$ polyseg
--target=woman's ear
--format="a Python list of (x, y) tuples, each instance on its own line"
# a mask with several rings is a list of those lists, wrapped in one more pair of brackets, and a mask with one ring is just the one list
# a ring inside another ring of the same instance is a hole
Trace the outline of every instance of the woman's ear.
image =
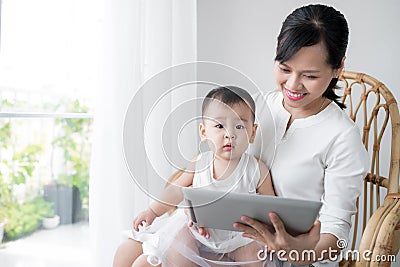
[(344, 65), (346, 57), (347, 56), (343, 56), (343, 58), (342, 58), (340, 66), (338, 70), (337, 71), (337, 77), (341, 77), (340, 76), (344, 70)]

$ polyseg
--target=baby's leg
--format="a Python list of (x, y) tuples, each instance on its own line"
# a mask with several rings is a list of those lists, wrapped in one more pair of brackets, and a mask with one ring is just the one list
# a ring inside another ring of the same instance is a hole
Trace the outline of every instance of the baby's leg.
[[(241, 247), (230, 253), (229, 254), (229, 255), (234, 261), (239, 262), (255, 261), (258, 260), (259, 251), (263, 249), (256, 241), (252, 242), (247, 245)], [(266, 266), (265, 264), (264, 266), (264, 261), (257, 261), (259, 262), (244, 264), (240, 266), (251, 267), (257, 267)]]
[(131, 267), (132, 263), (143, 253), (142, 248), (142, 243), (134, 240), (132, 239), (128, 239), (122, 243), (118, 248), (115, 254), (113, 263), (113, 267)]
[[(132, 267), (153, 267), (153, 265), (149, 264), (147, 260), (148, 255), (140, 255), (134, 262), (132, 265)], [(157, 265), (157, 267), (161, 267), (161, 263), (160, 265)]]
[[(168, 250), (166, 256), (166, 266), (175, 266), (179, 267), (183, 266), (188, 267), (194, 267), (199, 266), (181, 254), (183, 253), (182, 248), (186, 251), (188, 250), (195, 254), (195, 255), (199, 255), (199, 247), (198, 249), (199, 244), (190, 231), (188, 227), (183, 227), (180, 231), (175, 238), (177, 240), (173, 242), (176, 244), (171, 246)], [(179, 246), (175, 245), (179, 243)]]

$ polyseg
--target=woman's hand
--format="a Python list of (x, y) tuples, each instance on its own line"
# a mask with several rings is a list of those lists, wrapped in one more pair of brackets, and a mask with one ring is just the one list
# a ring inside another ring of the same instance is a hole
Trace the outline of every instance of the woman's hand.
[(185, 213), (188, 219), (188, 227), (194, 227), (192, 226), (196, 227), (196, 228), (200, 235), (201, 235), (208, 239), (210, 238), (210, 235), (206, 229), (207, 228), (202, 227), (198, 227), (194, 225), (193, 221), (191, 219), (188, 209), (184, 209), (184, 213)]
[(270, 231), (270, 227), (266, 224), (242, 215), (241, 220), (247, 224), (235, 223), (233, 226), (239, 230), (244, 232), (242, 236), (250, 238), (258, 241), (266, 246), (269, 252), (273, 251), (276, 252), (282, 250), (286, 252), (286, 257), (290, 263), (296, 263), (303, 262), (305, 259), (292, 259), (288, 258), (290, 251), (297, 251), (301, 255), (304, 250), (315, 250), (317, 244), (320, 238), (320, 222), (317, 220), (309, 232), (298, 236), (294, 237), (287, 233), (284, 225), (276, 213), (270, 212), (269, 217), (275, 230), (275, 234)]
[(147, 226), (151, 225), (154, 220), (157, 216), (150, 208), (142, 212), (134, 219), (133, 223), (133, 227), (135, 231), (139, 231), (138, 226), (139, 228), (139, 225), (143, 226), (143, 222), (146, 222), (146, 226)]

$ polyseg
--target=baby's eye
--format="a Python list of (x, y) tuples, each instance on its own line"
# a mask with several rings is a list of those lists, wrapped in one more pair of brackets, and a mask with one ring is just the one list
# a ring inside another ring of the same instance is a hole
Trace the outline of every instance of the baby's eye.
[(225, 127), (221, 124), (218, 124), (214, 127), (220, 128), (221, 129)]
[(236, 129), (243, 129), (246, 128), (242, 125), (238, 125), (237, 124)]

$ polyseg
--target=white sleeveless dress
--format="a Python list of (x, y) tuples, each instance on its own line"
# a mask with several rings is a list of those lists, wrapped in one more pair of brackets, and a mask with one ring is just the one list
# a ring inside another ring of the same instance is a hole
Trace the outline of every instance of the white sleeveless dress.
[[(257, 160), (252, 156), (248, 154), (243, 154), (236, 168), (230, 176), (221, 180), (214, 179), (213, 170), (213, 162), (214, 156), (212, 152), (205, 152), (197, 160), (193, 184), (194, 189), (198, 187), (203, 189), (227, 192), (229, 191), (239, 193), (252, 194), (256, 194), (256, 190), (260, 179), (260, 173)], [(255, 240), (242, 237), (242, 233), (240, 232), (212, 229), (207, 229), (211, 237), (208, 239), (200, 235), (196, 229), (190, 228), (191, 231), (196, 238), (198, 240), (207, 248), (212, 252), (223, 253), (231, 252), (240, 247), (248, 244)]]
[[(142, 242), (143, 254), (148, 256), (148, 262), (153, 265), (170, 266), (166, 257), (167, 250), (173, 246), (177, 249), (182, 250), (182, 254), (189, 259), (201, 266), (210, 266), (209, 261), (197, 255), (189, 255), (193, 252), (184, 248), (175, 237), (183, 227), (187, 227), (188, 219), (182, 208), (178, 208), (173, 214), (157, 218), (150, 227), (139, 227), (139, 233), (133, 230), (129, 237), (135, 240)], [(224, 191), (229, 191), (248, 194), (255, 194), (260, 178), (259, 166), (256, 158), (248, 154), (243, 154), (236, 168), (230, 176), (221, 180), (217, 180), (213, 178), (213, 164), (214, 154), (211, 151), (200, 154), (197, 158), (193, 183), (193, 187), (197, 187), (210, 190)], [(200, 251), (215, 253), (221, 256), (238, 248), (247, 245), (255, 240), (243, 237), (241, 232), (212, 229), (207, 229), (211, 237), (207, 239), (200, 235), (193, 226), (190, 230), (194, 238), (198, 240), (201, 244)]]

